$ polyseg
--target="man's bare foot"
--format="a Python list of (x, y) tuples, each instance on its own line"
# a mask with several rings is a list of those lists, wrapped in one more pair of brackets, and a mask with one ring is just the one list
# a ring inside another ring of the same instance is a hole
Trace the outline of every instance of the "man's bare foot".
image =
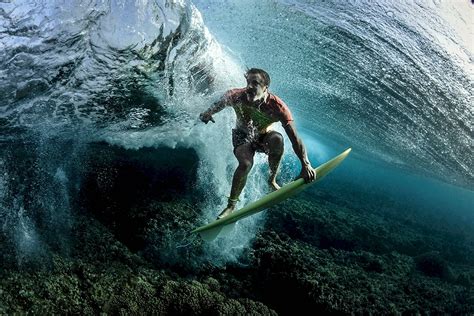
[(227, 206), (218, 216), (217, 219), (220, 219), (229, 215), (233, 212), (235, 207), (231, 206)]
[(270, 178), (268, 182), (272, 190), (275, 191), (281, 188), (278, 184), (274, 178), (273, 180), (271, 179)]

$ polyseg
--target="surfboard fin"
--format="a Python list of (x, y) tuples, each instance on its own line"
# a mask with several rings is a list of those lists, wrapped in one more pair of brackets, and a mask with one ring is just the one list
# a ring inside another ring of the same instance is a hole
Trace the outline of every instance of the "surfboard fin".
[(199, 234), (204, 241), (209, 242), (214, 240), (219, 234), (226, 235), (228, 234), (234, 229), (236, 222), (234, 222), (228, 225), (215, 227), (215, 228), (200, 232), (199, 233)]
[(222, 229), (221, 233), (222, 235), (226, 235), (230, 233), (234, 228), (236, 224), (236, 222), (234, 222), (228, 225), (223, 226)]
[(217, 237), (224, 227), (222, 226), (217, 226), (217, 227), (203, 231), (199, 232), (199, 234), (204, 241), (208, 242), (212, 241)]

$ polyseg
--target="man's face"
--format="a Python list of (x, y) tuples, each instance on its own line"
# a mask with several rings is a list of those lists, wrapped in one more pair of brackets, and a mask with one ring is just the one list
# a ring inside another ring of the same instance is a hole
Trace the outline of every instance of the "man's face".
[(247, 100), (250, 102), (254, 102), (264, 97), (266, 92), (268, 88), (264, 83), (264, 79), (262, 75), (260, 74), (248, 74), (246, 78), (247, 82), (246, 92), (247, 96)]

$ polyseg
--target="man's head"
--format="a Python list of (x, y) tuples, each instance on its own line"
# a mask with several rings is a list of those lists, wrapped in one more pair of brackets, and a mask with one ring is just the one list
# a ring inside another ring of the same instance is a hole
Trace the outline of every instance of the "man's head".
[(246, 94), (247, 92), (247, 98), (249, 102), (253, 102), (258, 100), (264, 98), (268, 92), (268, 87), (270, 83), (270, 78), (269, 74), (265, 71), (261, 69), (255, 68), (251, 68), (246, 72), (245, 77), (247, 81)]

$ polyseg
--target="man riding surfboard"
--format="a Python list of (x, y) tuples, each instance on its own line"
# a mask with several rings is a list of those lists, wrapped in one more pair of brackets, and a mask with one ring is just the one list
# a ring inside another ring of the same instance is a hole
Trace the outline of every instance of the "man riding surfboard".
[(234, 152), (239, 164), (234, 174), (231, 191), (226, 208), (219, 214), (218, 219), (231, 214), (246, 183), (247, 176), (253, 165), (253, 158), (256, 152), (267, 153), (270, 169), (269, 185), (276, 191), (281, 187), (275, 182), (284, 150), (283, 136), (278, 132), (271, 129), (272, 124), (280, 121), (292, 145), (293, 149), (301, 163), (302, 169), (300, 175), (307, 183), (316, 180), (316, 173), (308, 160), (306, 148), (297, 133), (292, 115), (287, 105), (277, 96), (269, 92), (270, 78), (267, 72), (261, 69), (250, 68), (245, 75), (248, 85), (244, 88), (238, 88), (227, 91), (221, 99), (213, 104), (209, 109), (200, 114), (200, 119), (206, 124), (210, 121), (215, 122), (212, 116), (222, 110), (227, 106), (232, 106), (237, 116), (236, 126), (232, 131), (232, 140), (234, 148)]

